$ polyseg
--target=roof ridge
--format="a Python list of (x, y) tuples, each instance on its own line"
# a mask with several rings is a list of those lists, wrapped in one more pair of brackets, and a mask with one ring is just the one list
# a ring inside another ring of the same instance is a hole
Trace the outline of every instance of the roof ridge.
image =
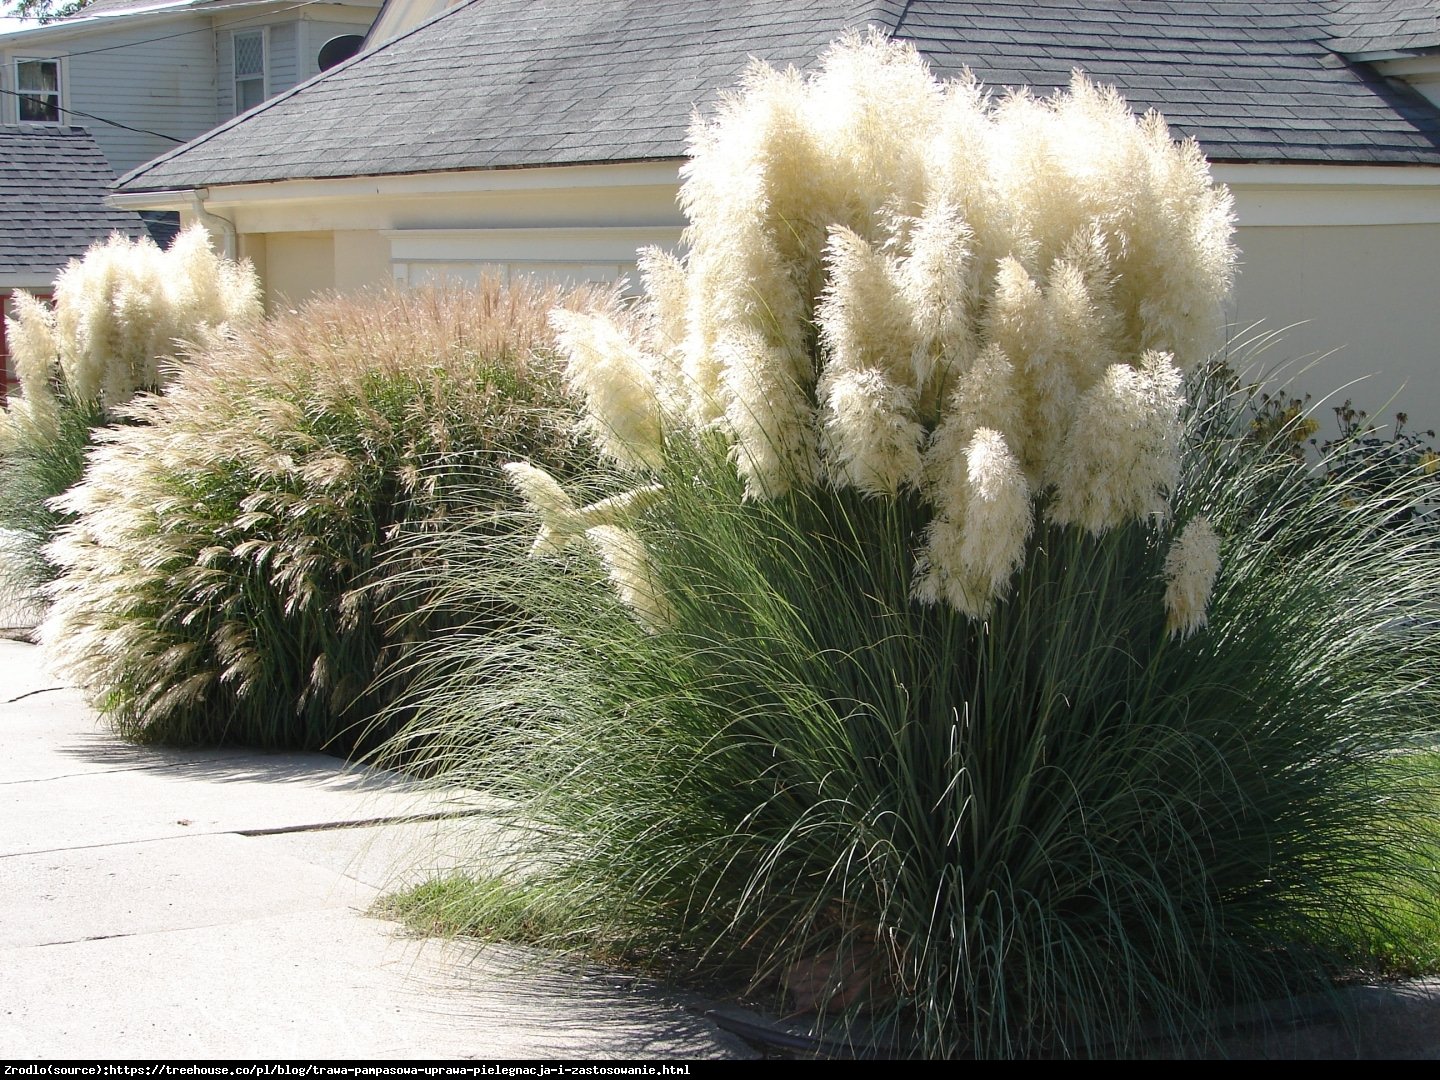
[(871, 0), (861, 4), (853, 24), (868, 23), (878, 25), (893, 36), (899, 29), (910, 9), (910, 0)]

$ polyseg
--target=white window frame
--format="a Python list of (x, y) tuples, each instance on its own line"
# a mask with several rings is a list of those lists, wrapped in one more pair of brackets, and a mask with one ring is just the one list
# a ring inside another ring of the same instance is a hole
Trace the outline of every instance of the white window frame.
[(255, 106), (242, 106), (241, 86), (242, 78), (239, 71), (238, 58), (238, 42), (241, 37), (258, 36), (260, 42), (261, 58), (261, 70), (259, 75), (247, 75), (243, 81), (252, 82), (259, 78), (261, 94), (256, 104), (267, 100), (270, 95), (270, 49), (268, 27), (260, 27), (231, 31), (231, 66), (234, 115), (238, 116)]
[[(16, 94), (15, 103), (17, 124), (61, 126), (65, 124), (65, 108), (67, 100), (65, 67), (61, 58), (40, 56), (15, 56), (13, 60), (12, 72)], [(21, 66), (25, 64), (54, 64), (56, 75), (56, 88), (54, 92), (56, 118), (52, 120), (28, 120), (23, 118), (22, 111), (23, 101), (21, 95), (27, 94), (21, 84)]]

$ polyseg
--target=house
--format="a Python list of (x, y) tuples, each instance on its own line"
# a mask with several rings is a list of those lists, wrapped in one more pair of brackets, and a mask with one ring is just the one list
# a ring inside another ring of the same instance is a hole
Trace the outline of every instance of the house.
[[(70, 259), (80, 257), (93, 242), (116, 232), (135, 238), (145, 235), (147, 226), (135, 212), (116, 209), (105, 201), (114, 175), (94, 139), (85, 130), (52, 125), (0, 125), (0, 303), (8, 315), (10, 299), (18, 288), (39, 296), (48, 295), (57, 273)], [(0, 329), (0, 360), (4, 360), (5, 390), (0, 392), (0, 402), (16, 380), (3, 333)]]
[(1412, 417), (1440, 417), (1440, 0), (1188, 0), (1160, 3), (1137, 0), (908, 0), (728, 0), (724, 3), (614, 0), (391, 0), (362, 54), (128, 173), (117, 186), (115, 203), (136, 210), (170, 209), (205, 222), (222, 241), (255, 261), (272, 303), (379, 281), (534, 271), (586, 279), (611, 279), (628, 271), (640, 244), (678, 245), (684, 223), (674, 200), (690, 116), (734, 81), (751, 57), (803, 67), (847, 28), (871, 25), (914, 43), (941, 76), (970, 69), (990, 86), (1059, 87), (1076, 67), (1119, 88), (1136, 109), (1159, 108), (1179, 134), (1195, 137), (1236, 195), (1243, 264), (1229, 319), (1236, 333), (1257, 319), (1276, 329), (1295, 323), (1270, 356), (1335, 353), (1304, 379), (1320, 390), (1375, 372), (1369, 386), (1347, 391), (1379, 410), (1400, 385)]
[(285, 0), (95, 0), (77, 15), (0, 36), (0, 123), (27, 125), (67, 124), (88, 127), (117, 176), (320, 72), (319, 53), (331, 39), (364, 35), (374, 17), (380, 0), (331, 0), (301, 4)]
[[(360, 42), (381, 0), (337, 0), (300, 4), (283, 0), (95, 0), (76, 16), (0, 34), (0, 176), (0, 301), (19, 288), (44, 294), (65, 262), (116, 228), (139, 235), (137, 214), (103, 206), (100, 200), (115, 177), (318, 73), (328, 43)], [(173, 209), (144, 212), (151, 234), (163, 244), (177, 227)]]

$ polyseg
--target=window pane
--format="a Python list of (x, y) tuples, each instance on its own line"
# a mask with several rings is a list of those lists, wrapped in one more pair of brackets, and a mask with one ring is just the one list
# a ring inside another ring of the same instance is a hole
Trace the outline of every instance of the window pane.
[(19, 121), (26, 122), (59, 123), (60, 114), (58, 62), (53, 60), (17, 61), (16, 68), (19, 97)]
[(17, 65), (19, 89), (23, 92), (34, 93), (58, 93), (58, 63), (54, 61), (21, 61)]
[(236, 34), (233, 39), (234, 45), (235, 72), (237, 80), (249, 76), (262, 76), (264, 68), (263, 45), (263, 35), (259, 32), (249, 32), (241, 34)]
[(261, 103), (264, 99), (263, 79), (248, 79), (236, 82), (236, 110), (237, 114), (248, 110)]
[(48, 99), (33, 97), (22, 97), (19, 101), (19, 120), (23, 123), (59, 123), (59, 111), (53, 99)]

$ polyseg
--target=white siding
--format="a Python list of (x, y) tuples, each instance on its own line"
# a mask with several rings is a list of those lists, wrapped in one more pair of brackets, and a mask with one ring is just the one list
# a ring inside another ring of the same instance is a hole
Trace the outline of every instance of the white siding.
[(215, 34), (217, 122), (233, 117), (236, 113), (234, 86), (234, 67), (233, 36), (231, 30), (217, 30)]
[(253, 16), (242, 21), (233, 19), (215, 30), (217, 65), (217, 107), (219, 119), (224, 120), (235, 115), (233, 33), (264, 28), (266, 35), (266, 96), (274, 96), (314, 76), (319, 70), (317, 62), (318, 51), (325, 41), (342, 34), (365, 34), (369, 24), (363, 17), (357, 22), (295, 20), (263, 22)]
[[(26, 33), (24, 41), (0, 39), (0, 89), (15, 91), (15, 58), (61, 60), (62, 107), (76, 111), (63, 118), (71, 125), (88, 127), (116, 174), (121, 174), (201, 134), (235, 115), (232, 33), (238, 29), (266, 28), (267, 95), (273, 95), (317, 74), (316, 54), (325, 41), (341, 34), (364, 34), (373, 15), (374, 8), (320, 4), (302, 7), (284, 5), (268, 21), (252, 9), (217, 16), (178, 13), (160, 17), (138, 14), (134, 20), (107, 19), (103, 26)], [(15, 98), (0, 94), (0, 123), (17, 123)]]
[[(71, 124), (88, 127), (113, 169), (120, 174), (174, 147), (212, 128), (218, 120), (215, 104), (214, 45), (208, 18), (178, 18), (158, 28), (154, 23), (130, 29), (118, 26), (101, 40), (77, 37), (45, 47), (17, 45), (4, 50), (5, 86), (9, 89), (14, 77), (14, 57), (62, 56), (62, 106), (92, 116), (69, 115)], [(124, 129), (103, 121), (122, 122)], [(13, 122), (13, 112), (5, 112), (6, 119)]]
[(267, 83), (268, 95), (273, 95), (292, 87), (297, 83), (297, 23), (291, 22), (269, 24), (267, 47)]
[[(265, 97), (267, 98), (292, 84), (279, 85), (276, 81), (276, 38), (280, 25), (264, 23), (252, 17), (228, 27), (215, 29), (215, 42), (217, 61), (217, 109), (220, 120), (227, 120), (242, 111), (237, 104), (235, 90), (235, 63), (234, 34), (261, 32), (264, 41)], [(288, 38), (290, 45), (286, 51), (288, 58), (281, 61), (280, 70), (282, 77), (293, 69), (294, 37), (293, 23), (289, 23), (289, 35), (281, 34), (282, 40)]]

